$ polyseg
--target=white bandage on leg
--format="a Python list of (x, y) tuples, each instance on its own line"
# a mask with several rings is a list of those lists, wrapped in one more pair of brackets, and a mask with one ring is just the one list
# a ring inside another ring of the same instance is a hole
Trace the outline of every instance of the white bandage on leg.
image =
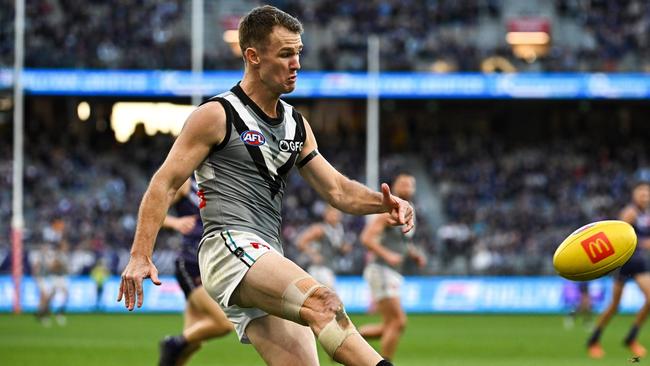
[(304, 277), (295, 280), (287, 287), (282, 297), (281, 307), (282, 313), (286, 319), (290, 320), (303, 325), (309, 325), (300, 317), (300, 310), (306, 299), (310, 297), (318, 288), (327, 288), (310, 277)]
[(349, 335), (358, 334), (358, 332), (347, 315), (342, 305), (341, 305), (334, 318), (323, 328), (318, 336), (318, 340), (321, 344), (326, 352), (333, 358), (336, 351)]

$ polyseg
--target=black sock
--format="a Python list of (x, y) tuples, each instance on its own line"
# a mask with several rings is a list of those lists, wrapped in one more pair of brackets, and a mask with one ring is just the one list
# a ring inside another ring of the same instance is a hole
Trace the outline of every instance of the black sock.
[(602, 329), (601, 327), (597, 327), (593, 332), (587, 343), (589, 347), (599, 342), (600, 337), (601, 335)]
[(625, 343), (626, 345), (630, 345), (633, 341), (634, 342), (637, 337), (639, 329), (639, 326), (637, 325), (633, 325), (630, 329), (625, 339)]
[(383, 360), (382, 360), (375, 366), (394, 366), (393, 364), (385, 359)]
[(181, 333), (180, 335), (174, 336), (174, 340), (177, 345), (182, 348), (185, 348), (187, 345), (187, 341), (183, 335)]

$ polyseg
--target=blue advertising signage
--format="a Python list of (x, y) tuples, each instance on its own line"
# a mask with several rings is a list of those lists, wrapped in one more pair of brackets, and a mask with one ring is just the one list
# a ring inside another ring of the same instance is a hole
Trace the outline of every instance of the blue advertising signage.
[[(370, 92), (376, 92), (381, 98), (438, 99), (603, 99), (650, 99), (650, 74), (634, 73), (602, 74), (598, 73), (522, 73), (500, 74), (462, 73), (439, 74), (416, 72), (383, 72), (375, 79), (365, 73), (355, 72), (306, 72), (300, 72), (296, 90), (286, 97), (323, 98), (365, 98)], [(199, 75), (194, 75), (189, 71), (115, 70), (25, 69), (24, 74), (24, 84), (27, 92), (34, 95), (117, 96), (158, 97), (189, 96), (196, 90), (205, 96), (216, 95), (231, 88), (242, 76), (242, 71), (207, 71)], [(0, 69), (0, 89), (12, 87), (13, 79), (12, 69)]]
[[(402, 303), (407, 312), (437, 313), (565, 313), (574, 308), (580, 301), (580, 291), (577, 283), (564, 280), (558, 277), (407, 277), (402, 288)], [(88, 277), (71, 277), (68, 281), (70, 294), (66, 306), (68, 312), (87, 312), (91, 311), (114, 312), (126, 312), (124, 304), (116, 301), (120, 277), (113, 277), (106, 281), (102, 292), (98, 294), (94, 281)], [(179, 312), (184, 309), (185, 299), (182, 291), (172, 276), (162, 276), (162, 286), (156, 286), (147, 280), (144, 289), (145, 297), (143, 307), (138, 311), (149, 312)], [(371, 293), (362, 277), (337, 277), (336, 290), (350, 313), (365, 313), (372, 308)], [(611, 297), (611, 280), (605, 278), (590, 282), (589, 291), (594, 309), (601, 312)], [(637, 286), (625, 286), (620, 310), (625, 313), (635, 313), (643, 305), (644, 297)], [(38, 284), (29, 276), (22, 281), (22, 308), (28, 312), (34, 311), (38, 304)], [(0, 276), (0, 312), (11, 312), (14, 297), (13, 284), (11, 276)], [(52, 305), (56, 308), (62, 304), (63, 297), (57, 294)]]

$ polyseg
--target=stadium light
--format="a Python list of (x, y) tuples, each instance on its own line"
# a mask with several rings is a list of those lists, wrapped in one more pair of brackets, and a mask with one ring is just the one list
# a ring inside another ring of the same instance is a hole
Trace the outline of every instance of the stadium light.
[(511, 45), (544, 45), (550, 43), (550, 37), (548, 33), (544, 32), (508, 32), (506, 35), (506, 41)]
[(77, 114), (80, 121), (87, 121), (89, 118), (91, 113), (91, 109), (89, 103), (85, 101), (83, 101), (78, 104), (77, 109)]
[(196, 108), (191, 105), (181, 105), (169, 103), (129, 102), (119, 102), (114, 104), (111, 115), (111, 127), (115, 134), (116, 140), (122, 143), (127, 142), (135, 131), (138, 124), (143, 124), (145, 129), (146, 134), (152, 136), (159, 132), (166, 133), (170, 133), (175, 136), (179, 134), (188, 116)]

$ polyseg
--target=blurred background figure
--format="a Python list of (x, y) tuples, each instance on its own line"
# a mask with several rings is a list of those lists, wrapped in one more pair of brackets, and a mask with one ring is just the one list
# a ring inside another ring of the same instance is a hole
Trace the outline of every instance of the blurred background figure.
[(644, 181), (636, 183), (632, 190), (631, 201), (620, 213), (619, 219), (628, 223), (633, 226), (638, 238), (637, 246), (631, 258), (621, 267), (614, 272), (614, 281), (611, 302), (599, 317), (596, 326), (587, 342), (589, 357), (596, 359), (604, 358), (605, 353), (600, 343), (600, 338), (606, 326), (618, 310), (626, 282), (631, 279), (635, 281), (641, 290), (645, 298), (644, 306), (638, 311), (633, 324), (623, 342), (636, 357), (646, 357), (647, 349), (637, 340), (638, 334), (650, 311), (650, 267), (647, 262), (645, 253), (650, 247), (650, 183)]
[[(393, 360), (400, 338), (406, 326), (407, 316), (401, 304), (401, 289), (404, 280), (402, 274), (404, 263), (407, 257), (412, 257), (421, 269), (426, 263), (426, 259), (419, 249), (413, 246), (412, 239), (414, 230), (404, 235), (401, 227), (394, 227), (389, 224), (390, 217), (386, 214), (380, 214), (373, 217), (365, 227), (360, 239), (369, 251), (371, 258), (364, 271), (364, 278), (368, 283), (377, 311), (381, 314), (382, 320), (380, 324), (367, 324), (359, 327), (360, 334), (367, 339), (380, 338), (380, 353), (384, 358)], [(391, 189), (393, 194), (407, 201), (412, 201), (416, 187), (415, 179), (411, 174), (399, 173), (393, 180)]]
[[(60, 241), (56, 244), (48, 243), (43, 244), (38, 252), (34, 253), (32, 261), (32, 270), (38, 287), (39, 295), (39, 301), (38, 308), (35, 314), (37, 318), (44, 326), (49, 327), (53, 316), (59, 326), (64, 326), (66, 322), (65, 312), (69, 294), (68, 289), (69, 244), (64, 240), (59, 238)], [(63, 228), (63, 223), (57, 221), (53, 226)]]
[(302, 253), (306, 254), (309, 259), (308, 273), (314, 277), (318, 282), (333, 289), (335, 285), (335, 275), (338, 265), (338, 259), (348, 254), (352, 249), (351, 244), (345, 241), (345, 235), (343, 226), (341, 222), (342, 214), (338, 209), (326, 204), (323, 210), (322, 221), (311, 225), (300, 234), (296, 243), (299, 249)]

